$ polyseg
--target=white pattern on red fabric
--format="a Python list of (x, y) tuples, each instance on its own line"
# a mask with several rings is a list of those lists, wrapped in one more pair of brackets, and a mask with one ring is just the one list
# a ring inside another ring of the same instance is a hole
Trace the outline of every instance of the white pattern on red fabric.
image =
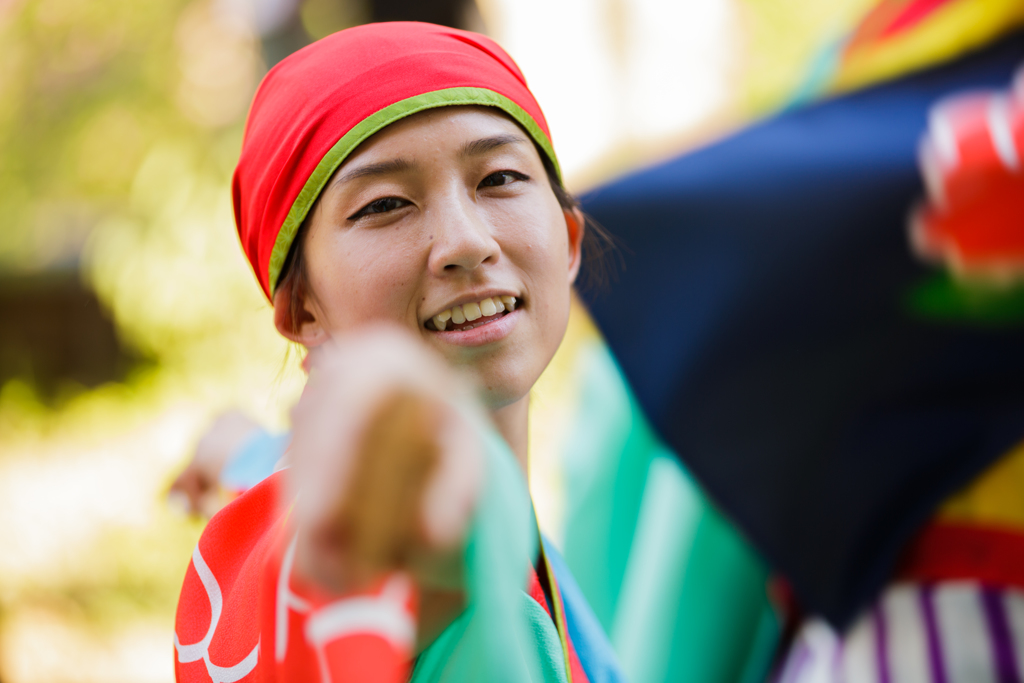
[(917, 253), (927, 260), (944, 263), (960, 276), (1003, 284), (1024, 279), (1024, 164), (1024, 68), (1020, 68), (1010, 90), (964, 92), (941, 100), (929, 111), (927, 131), (920, 144), (919, 163), (929, 199), (914, 210), (909, 224), (911, 241)]
[[(401, 574), (383, 577), (373, 586), (342, 598), (321, 589), (293, 572), (296, 552), (295, 532), (288, 529), (284, 473), (276, 473), (239, 497), (211, 520), (197, 546), (184, 581), (175, 624), (176, 680), (182, 683), (236, 683), (242, 681), (280, 681), (398, 683), (408, 680), (415, 635), (417, 596), (412, 580)], [(236, 662), (226, 667), (215, 663), (224, 660)], [(261, 658), (261, 642), (269, 649)], [(276, 656), (269, 655), (272, 641)]]
[(315, 650), (320, 668), (322, 683), (332, 683), (326, 650), (326, 646), (332, 642), (356, 634), (371, 634), (387, 640), (396, 650), (407, 652), (412, 650), (415, 640), (416, 624), (408, 605), (413, 593), (413, 587), (409, 578), (403, 574), (395, 574), (389, 578), (379, 595), (346, 598), (325, 605), (314, 612), (307, 618), (304, 630), (307, 643)]
[(209, 599), (211, 611), (211, 623), (205, 636), (199, 642), (186, 645), (181, 644), (176, 631), (174, 641), (180, 663), (190, 663), (201, 659), (204, 663), (213, 683), (234, 683), (242, 679), (254, 669), (258, 661), (259, 649), (259, 641), (243, 660), (234, 665), (225, 667), (212, 664), (209, 653), (209, 648), (219, 622), (223, 607), (223, 599), (220, 587), (214, 575), (205, 561), (197, 545), (193, 552), (192, 563)]
[(296, 551), (298, 536), (294, 535), (283, 558), (281, 567), (277, 582), (277, 598), (275, 604), (275, 619), (276, 627), (275, 658), (277, 662), (282, 662), (287, 652), (288, 642), (288, 610), (292, 609), (300, 613), (308, 612), (310, 607), (308, 602), (290, 590), (290, 579)]

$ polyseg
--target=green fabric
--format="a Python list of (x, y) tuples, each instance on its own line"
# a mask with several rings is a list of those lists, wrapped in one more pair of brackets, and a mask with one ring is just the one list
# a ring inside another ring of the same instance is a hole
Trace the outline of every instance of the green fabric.
[(566, 669), (564, 663), (563, 645), (551, 616), (544, 609), (539, 603), (526, 593), (521, 593), (522, 609), (526, 617), (532, 641), (536, 644), (542, 670), (543, 680), (567, 683)]
[[(613, 642), (617, 647), (623, 634), (647, 633), (645, 652), (634, 649), (634, 656), (622, 662), (632, 682), (683, 681), (709, 683), (742, 681), (752, 657), (760, 658), (762, 679), (769, 663), (757, 649), (763, 619), (774, 615), (766, 597), (766, 570), (731, 526), (706, 500), (674, 459), (660, 457), (651, 465), (648, 490), (638, 525), (638, 534), (623, 589), (622, 608), (613, 633)], [(649, 596), (643, 610), (631, 600), (637, 593)]]
[[(687, 683), (757, 683), (764, 680), (779, 636), (779, 624), (765, 594), (767, 569), (728, 521), (712, 506), (672, 453), (661, 444), (641, 413), (603, 342), (595, 341), (578, 356), (581, 397), (574, 440), (565, 461), (568, 484), (565, 560), (613, 641), (627, 679), (632, 683), (679, 681)], [(557, 632), (546, 612), (522, 591), (528, 559), (536, 556), (537, 534), (525, 481), (504, 441), (487, 428), (486, 484), (477, 509), (465, 555), (469, 608), (420, 656), (412, 679), (414, 683), (488, 681), (566, 683), (565, 662)]]
[(753, 683), (764, 680), (779, 636), (778, 620), (766, 596), (767, 568), (729, 522), (713, 507), (677, 459), (657, 438), (632, 395), (604, 342), (598, 339), (580, 351), (576, 367), (581, 383), (581, 402), (576, 419), (575, 439), (565, 461), (567, 495), (564, 558), (609, 635), (627, 678), (632, 683), (679, 681), (691, 683)]
[(981, 283), (973, 284), (956, 280), (953, 276), (944, 273), (930, 277), (908, 293), (904, 304), (913, 312), (922, 317), (946, 323), (955, 323), (994, 327), (1019, 325), (1024, 319), (1024, 285), (1018, 284), (1003, 286), (988, 285)]
[(465, 553), (466, 585), (469, 607), (419, 658), (411, 680), (415, 683), (468, 683), (478, 681), (521, 683), (566, 683), (564, 659), (559, 638), (551, 620), (539, 605), (523, 591), (530, 559), (536, 556), (538, 539), (530, 499), (522, 472), (504, 441), (490, 429), (483, 427), (486, 445), (486, 467), (485, 484), (476, 509)]
[(745, 669), (739, 679), (740, 683), (760, 683), (765, 680), (780, 642), (782, 625), (778, 613), (769, 605), (760, 610), (760, 615), (751, 642)]
[(606, 633), (612, 633), (619, 593), (631, 547), (650, 462), (657, 445), (653, 434), (632, 398), (614, 360), (603, 342), (596, 340), (582, 347), (576, 359), (573, 380), (579, 388), (579, 404), (563, 457), (566, 483), (566, 515), (564, 532), (563, 555), (577, 582)]
[(560, 167), (549, 138), (528, 113), (507, 97), (483, 88), (463, 87), (438, 90), (411, 97), (379, 110), (362, 121), (345, 134), (320, 161), (294, 202), (276, 238), (269, 262), (269, 280), (272, 296), (294, 238), (307, 214), (329, 180), (340, 165), (361, 143), (380, 130), (401, 119), (425, 110), (446, 106), (478, 105), (496, 107), (509, 115), (524, 128), (552, 162), (557, 176), (561, 177)]
[(695, 542), (703, 505), (696, 492), (686, 486), (679, 467), (666, 458), (659, 457), (651, 463), (650, 478), (636, 530), (611, 637), (624, 670), (630, 673), (631, 681), (658, 681), (665, 680), (675, 641), (676, 610), (687, 576), (688, 555)]

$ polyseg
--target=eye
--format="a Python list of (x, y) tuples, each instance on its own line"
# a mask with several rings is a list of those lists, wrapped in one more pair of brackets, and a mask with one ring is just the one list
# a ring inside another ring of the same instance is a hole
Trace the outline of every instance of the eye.
[(496, 187), (506, 185), (518, 180), (518, 181), (529, 180), (528, 176), (514, 171), (502, 170), (491, 174), (483, 179), (480, 183), (479, 187)]
[(354, 220), (367, 215), (384, 213), (398, 209), (408, 205), (408, 201), (395, 197), (386, 197), (372, 201), (347, 219)]

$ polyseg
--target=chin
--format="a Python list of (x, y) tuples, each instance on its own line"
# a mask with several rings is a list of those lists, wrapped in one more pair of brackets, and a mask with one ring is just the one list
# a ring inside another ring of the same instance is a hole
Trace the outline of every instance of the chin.
[(504, 369), (498, 372), (472, 372), (480, 391), (481, 400), (486, 408), (493, 411), (515, 404), (528, 396), (540, 373), (523, 370), (518, 372), (510, 369)]
[(527, 397), (529, 392), (522, 394), (516, 394), (492, 392), (486, 389), (481, 392), (481, 401), (483, 405), (488, 411), (493, 412), (506, 408), (517, 403)]

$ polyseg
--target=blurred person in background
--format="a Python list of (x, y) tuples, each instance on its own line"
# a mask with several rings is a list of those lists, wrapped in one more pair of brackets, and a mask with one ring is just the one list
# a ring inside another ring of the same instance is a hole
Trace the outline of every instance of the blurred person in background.
[(204, 431), (197, 442), (187, 465), (177, 476), (170, 489), (171, 501), (174, 506), (195, 515), (211, 518), (227, 502), (272, 474), (285, 452), (289, 441), (289, 434), (274, 435), (267, 432), (253, 419), (239, 410), (230, 410), (217, 416)]

